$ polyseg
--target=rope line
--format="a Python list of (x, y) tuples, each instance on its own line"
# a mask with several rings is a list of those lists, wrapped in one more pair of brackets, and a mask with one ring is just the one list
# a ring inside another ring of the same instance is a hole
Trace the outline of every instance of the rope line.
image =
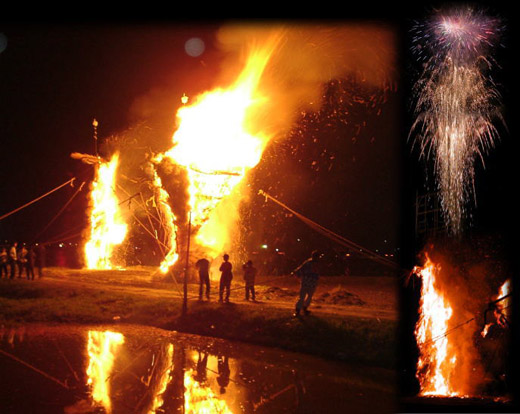
[(297, 212), (273, 197), (261, 190), (259, 190), (259, 194), (262, 195), (288, 210), (305, 223), (327, 237), (346, 247), (354, 248), (370, 258), (395, 268), (399, 269), (399, 265), (393, 261), (386, 258), (346, 238), (335, 233)]
[(69, 184), (73, 182), (76, 178), (75, 177), (55, 188), (46, 193), (27, 203), (15, 209), (10, 212), (0, 216), (0, 220), (2, 220), (15, 213), (29, 206), (56, 191)]
[(58, 212), (50, 221), (33, 239), (31, 243), (37, 240), (51, 225), (65, 210), (84, 187), (85, 181), (84, 181), (77, 190), (72, 196)]

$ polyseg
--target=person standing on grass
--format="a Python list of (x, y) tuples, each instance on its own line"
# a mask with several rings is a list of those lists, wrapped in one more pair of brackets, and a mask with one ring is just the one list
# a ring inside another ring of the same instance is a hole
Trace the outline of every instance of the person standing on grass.
[[(231, 283), (233, 276), (232, 269), (232, 265), (229, 261), (229, 254), (224, 254), (223, 258), (224, 260), (219, 269), (221, 272), (220, 284), (219, 289), (219, 302), (222, 302), (224, 299), (226, 303), (229, 303), (230, 289)], [(223, 297), (225, 291), (226, 293), (225, 299)]]
[(311, 314), (308, 308), (312, 300), (313, 294), (314, 294), (318, 284), (319, 276), (317, 265), (320, 259), (320, 253), (317, 251), (313, 251), (310, 258), (306, 260), (291, 273), (292, 274), (300, 278), (300, 289), (299, 298), (295, 305), (295, 311), (293, 315), (295, 317), (299, 317), (302, 309), (305, 315)]
[(9, 276), (8, 267), (8, 255), (7, 251), (5, 247), (2, 247), (1, 251), (0, 252), (0, 277), (3, 278), (5, 274), (5, 276), (6, 280)]
[(28, 280), (30, 279), (29, 275), (28, 262), (28, 253), (29, 253), (28, 249), (24, 246), (21, 247), (18, 257), (19, 263), (19, 277), (23, 277), (22, 276), (24, 269), (26, 273), (26, 277)]
[(255, 287), (254, 287), (257, 270), (253, 265), (253, 262), (249, 259), (243, 266), (245, 286), (245, 298), (248, 302), (250, 294), (253, 301), (255, 301)]
[(202, 300), (203, 294), (203, 290), (204, 284), (206, 287), (206, 297), (208, 301), (210, 298), (210, 288), (209, 269), (210, 265), (209, 261), (205, 258), (200, 258), (195, 264), (198, 270), (199, 276), (199, 300)]
[(14, 242), (12, 246), (10, 247), (9, 254), (10, 274), (10, 278), (13, 279), (15, 278), (16, 268), (18, 265), (17, 242)]

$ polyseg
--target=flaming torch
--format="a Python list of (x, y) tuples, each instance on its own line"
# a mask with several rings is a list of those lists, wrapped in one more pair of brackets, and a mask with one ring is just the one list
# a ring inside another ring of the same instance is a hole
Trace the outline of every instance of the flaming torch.
[(423, 63), (424, 70), (416, 85), (415, 92), (416, 97), (415, 110), (417, 117), (412, 127), (412, 132), (417, 130), (421, 156), (434, 156), (434, 166), (441, 203), (448, 227), (454, 235), (461, 231), (467, 202), (474, 194), (474, 163), (477, 158), (483, 159), (483, 155), (493, 146), (499, 134), (493, 124), (494, 118), (501, 118), (498, 108), (500, 98), (494, 83), (487, 74), (492, 67), (492, 61), (488, 53), (497, 37), (500, 28), (498, 20), (484, 15), (470, 8), (464, 8), (448, 14), (437, 13), (427, 23), (418, 25), (414, 28), (413, 51)]

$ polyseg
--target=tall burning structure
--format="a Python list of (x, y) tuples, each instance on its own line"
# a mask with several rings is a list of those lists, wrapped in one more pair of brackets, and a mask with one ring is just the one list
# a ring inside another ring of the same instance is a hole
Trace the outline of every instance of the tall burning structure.
[(119, 163), (119, 154), (115, 153), (109, 161), (98, 160), (95, 164), (95, 178), (92, 184), (92, 189), (90, 194), (91, 200), (89, 238), (85, 246), (85, 259), (88, 269), (111, 269), (116, 266), (113, 255), (115, 247), (122, 243), (127, 233), (127, 226), (122, 216), (119, 205), (119, 200), (115, 194), (116, 178), (116, 174)]

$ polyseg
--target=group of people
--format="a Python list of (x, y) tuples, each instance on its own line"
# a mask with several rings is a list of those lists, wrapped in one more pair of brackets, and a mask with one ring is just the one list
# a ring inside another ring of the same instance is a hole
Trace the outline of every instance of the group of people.
[(44, 266), (45, 258), (45, 254), (43, 245), (33, 246), (22, 245), (19, 249), (17, 242), (14, 242), (8, 249), (5, 247), (0, 248), (0, 277), (8, 279), (22, 278), (24, 272), (27, 279), (30, 280), (35, 280), (35, 268), (38, 268), (38, 277), (42, 277), (42, 270)]
[[(300, 317), (301, 313), (308, 316), (310, 313), (309, 307), (318, 284), (319, 277), (318, 264), (321, 256), (318, 251), (313, 251), (310, 257), (294, 270), (291, 275), (298, 277), (300, 280), (300, 290), (298, 299), (295, 305), (293, 317)], [(229, 303), (231, 284), (233, 277), (233, 267), (229, 260), (229, 254), (224, 254), (222, 263), (218, 269), (221, 273), (219, 285), (219, 302), (224, 302)], [(210, 279), (209, 275), (210, 263), (205, 257), (198, 260), (195, 264), (198, 270), (199, 276), (199, 300), (203, 300), (204, 287), (207, 300), (210, 300)], [(257, 270), (253, 265), (253, 261), (249, 260), (242, 267), (245, 286), (245, 300), (249, 300), (256, 301), (255, 286), (255, 279), (257, 274)]]
[[(229, 259), (229, 254), (223, 254), (223, 261), (219, 268), (221, 273), (219, 285), (219, 302), (224, 302), (229, 303), (231, 287), (231, 283), (233, 279), (233, 267)], [(204, 287), (205, 289), (205, 295), (208, 301), (210, 298), (210, 276), (209, 278), (210, 262), (205, 258), (200, 258), (195, 265), (197, 267), (199, 275), (199, 300), (203, 300)], [(245, 283), (245, 299), (249, 301), (250, 297), (254, 301), (256, 300), (254, 287), (257, 270), (253, 265), (253, 261), (249, 260), (242, 266), (243, 272), (243, 276)]]

